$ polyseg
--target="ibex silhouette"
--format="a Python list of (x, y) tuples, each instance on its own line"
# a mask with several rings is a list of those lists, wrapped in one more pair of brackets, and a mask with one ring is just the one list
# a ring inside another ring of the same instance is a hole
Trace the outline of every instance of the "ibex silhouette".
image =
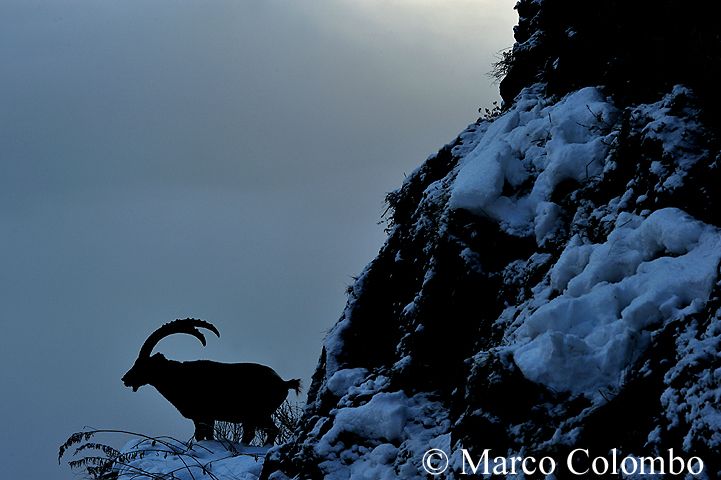
[(185, 417), (194, 421), (196, 440), (213, 439), (215, 421), (225, 421), (243, 424), (242, 443), (248, 444), (254, 438), (256, 429), (261, 428), (267, 431), (266, 445), (273, 445), (278, 430), (271, 417), (286, 398), (289, 389), (295, 390), (296, 394), (300, 393), (301, 383), (299, 379), (285, 381), (270, 367), (254, 363), (222, 363), (206, 360), (181, 362), (168, 359), (159, 352), (151, 356), (152, 350), (160, 340), (172, 334), (181, 333), (193, 335), (205, 346), (207, 341), (197, 327), (208, 329), (219, 337), (218, 329), (209, 322), (189, 318), (172, 321), (160, 327), (146, 339), (133, 366), (122, 378), (123, 383), (135, 391), (143, 385), (152, 385)]

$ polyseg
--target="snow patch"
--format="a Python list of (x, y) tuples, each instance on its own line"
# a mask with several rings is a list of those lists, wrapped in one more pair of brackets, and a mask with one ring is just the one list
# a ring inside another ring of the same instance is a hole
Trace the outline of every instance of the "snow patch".
[(699, 137), (704, 130), (698, 120), (699, 113), (695, 108), (688, 106), (688, 99), (693, 97), (692, 92), (685, 87), (677, 84), (671, 92), (658, 102), (639, 106), (634, 109), (631, 114), (632, 121), (643, 125), (641, 132), (644, 141), (650, 140), (660, 143), (662, 150), (660, 160), (653, 161), (650, 166), (650, 170), (659, 180), (654, 187), (655, 191), (673, 190), (683, 185), (684, 181), (692, 167), (709, 153), (698, 145), (704, 143), (699, 141)]
[[(574, 92), (555, 104), (546, 105), (542, 96), (532, 89), (525, 90), (519, 97), (515, 106), (489, 126), (475, 147), (462, 161), (451, 191), (450, 204), (451, 209), (463, 209), (495, 219), (506, 232), (517, 235), (535, 234), (540, 243), (553, 226), (556, 210), (549, 200), (556, 186), (566, 179), (581, 183), (602, 172), (609, 145), (616, 133), (603, 133), (617, 116), (617, 110), (605, 98), (597, 88), (589, 87)], [(529, 180), (534, 182), (529, 192), (524, 193), (523, 187)]]
[(647, 219), (626, 213), (619, 215), (615, 228), (603, 244), (588, 244), (576, 236), (568, 245), (551, 271), (551, 287), (561, 294), (528, 315), (516, 331), (514, 343), (510, 346), (516, 364), (527, 378), (557, 390), (583, 394), (596, 399), (604, 389), (614, 389), (620, 386), (623, 371), (639, 356), (649, 341), (649, 328), (700, 310), (711, 291), (721, 256), (721, 235), (717, 229), (694, 219), (677, 209), (668, 208), (654, 212)]
[[(664, 381), (667, 387), (660, 398), (670, 425), (686, 424), (688, 429), (683, 441), (683, 450), (694, 451), (702, 443), (711, 450), (718, 450), (721, 444), (721, 369), (717, 367), (717, 360), (721, 346), (721, 324), (718, 320), (720, 312), (715, 313), (715, 321), (711, 322), (705, 331), (699, 331), (698, 325), (694, 324), (677, 338), (678, 363), (665, 374)], [(658, 436), (649, 440), (658, 440)]]
[(367, 403), (361, 406), (353, 408), (344, 408), (339, 410), (336, 415), (333, 426), (321, 439), (316, 448), (319, 454), (326, 455), (342, 432), (355, 434), (362, 438), (383, 440), (387, 441), (400, 440), (407, 417), (407, 398), (403, 392), (395, 392), (393, 393), (380, 393), (376, 395)]
[(315, 446), (316, 454), (329, 459), (319, 465), (327, 480), (347, 480), (414, 478), (424, 478), (421, 460), (424, 453), (430, 448), (443, 448), (449, 452), (450, 444), (448, 432), (450, 425), (445, 408), (440, 404), (430, 400), (423, 393), (409, 398), (403, 391), (378, 393), (362, 406), (341, 408), (334, 410), (333, 426), (323, 435)]
[(346, 394), (351, 387), (358, 385), (364, 380), (368, 373), (367, 369), (361, 368), (356, 368), (352, 369), (345, 369), (336, 371), (328, 380), (326, 386), (334, 395), (341, 397)]
[(269, 447), (253, 447), (214, 441), (202, 441), (189, 446), (177, 441), (171, 440), (160, 442), (148, 440), (132, 440), (120, 451), (124, 454), (137, 454), (122, 465), (117, 466), (118, 480), (168, 478), (179, 480), (257, 480), (261, 472), (264, 459)]

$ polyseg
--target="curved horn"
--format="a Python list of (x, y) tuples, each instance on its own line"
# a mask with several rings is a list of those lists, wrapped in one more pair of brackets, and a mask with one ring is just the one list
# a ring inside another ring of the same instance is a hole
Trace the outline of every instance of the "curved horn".
[(160, 340), (172, 334), (179, 333), (189, 334), (197, 338), (205, 347), (206, 343), (204, 335), (196, 327), (204, 328), (209, 330), (219, 337), (221, 337), (216, 327), (210, 323), (203, 320), (188, 318), (186, 319), (178, 319), (165, 324), (160, 327), (149, 336), (143, 344), (139, 353), (139, 357), (149, 357), (153, 349)]

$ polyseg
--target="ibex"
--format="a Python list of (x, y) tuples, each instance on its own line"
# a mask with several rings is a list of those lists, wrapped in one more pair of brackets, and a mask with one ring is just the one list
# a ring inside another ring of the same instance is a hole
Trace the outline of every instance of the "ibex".
[(224, 421), (243, 424), (242, 443), (248, 444), (254, 438), (256, 429), (261, 428), (267, 431), (266, 445), (272, 445), (278, 432), (271, 417), (287, 396), (289, 389), (294, 389), (297, 395), (300, 391), (300, 379), (284, 381), (271, 367), (254, 363), (222, 363), (205, 360), (181, 362), (168, 359), (159, 352), (151, 356), (152, 350), (160, 340), (172, 334), (183, 333), (197, 337), (205, 347), (207, 341), (197, 327), (204, 328), (220, 336), (215, 326), (206, 321), (188, 318), (167, 323), (156, 330), (146, 339), (133, 366), (122, 378), (123, 383), (135, 391), (143, 385), (152, 385), (185, 417), (194, 421), (196, 440), (213, 439), (215, 421)]

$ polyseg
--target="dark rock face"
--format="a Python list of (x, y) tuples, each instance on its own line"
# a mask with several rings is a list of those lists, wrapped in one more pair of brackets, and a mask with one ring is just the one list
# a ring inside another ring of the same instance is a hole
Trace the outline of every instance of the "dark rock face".
[[(575, 447), (603, 456), (614, 447), (625, 454), (652, 455), (670, 448), (704, 459), (710, 479), (718, 475), (721, 464), (715, 453), (721, 445), (721, 356), (721, 316), (717, 270), (721, 254), (718, 127), (709, 118), (719, 66), (719, 27), (698, 8), (674, 1), (648, 2), (521, 0), (512, 63), (501, 88), (508, 109), (499, 119), (479, 120), (419, 167), (389, 197), (388, 241), (349, 290), (347, 308), (327, 339), (310, 389), (306, 412), (293, 440), (270, 453), (264, 468), (264, 478), (346, 478), (363, 470), (403, 478), (426, 478), (420, 463), (424, 450), (434, 446), (452, 451), (491, 449), (499, 455), (526, 454), (550, 455), (559, 460)], [(444, 478), (458, 477), (461, 465), (454, 456)], [(606, 337), (606, 325), (622, 340), (617, 345)], [(559, 466), (556, 478), (576, 478)], [(604, 89), (576, 90), (587, 85), (605, 85)], [(595, 297), (611, 287), (614, 296)]]
[(691, 87), (707, 103), (719, 104), (718, 84), (721, 79), (721, 40), (717, 15), (707, 11), (708, 4), (696, 1), (663, 0), (659, 1), (641, 0), (631, 2), (616, 0), (581, 2), (570, 0), (520, 0), (516, 6), (520, 21), (515, 30), (516, 42), (508, 75), (501, 84), (501, 94), (505, 102), (511, 102), (521, 89), (540, 81), (547, 82), (550, 93), (565, 93), (587, 85), (605, 85), (623, 104), (653, 101), (676, 84), (682, 83)]

